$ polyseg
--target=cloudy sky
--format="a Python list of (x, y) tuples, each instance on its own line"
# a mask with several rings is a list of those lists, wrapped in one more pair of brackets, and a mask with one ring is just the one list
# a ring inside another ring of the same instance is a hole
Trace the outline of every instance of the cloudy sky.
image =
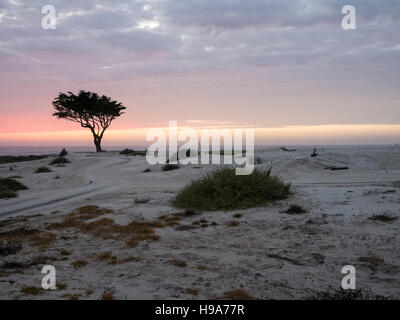
[[(127, 1), (105, 0), (27, 0), (0, 0), (0, 145), (56, 144), (61, 141), (73, 144), (91, 144), (90, 135), (72, 123), (51, 118), (51, 102), (59, 92), (89, 90), (110, 96), (127, 106), (126, 114), (114, 122), (105, 140), (106, 144), (119, 144), (139, 141), (146, 128), (167, 126), (169, 120), (177, 120), (181, 126), (257, 127), (256, 139), (260, 144), (299, 143), (400, 143), (400, 0), (248, 0), (135, 0)], [(348, 3), (356, 8), (357, 30), (343, 30), (341, 8)], [(41, 26), (44, 5), (54, 5), (57, 15), (56, 30), (44, 30)]]

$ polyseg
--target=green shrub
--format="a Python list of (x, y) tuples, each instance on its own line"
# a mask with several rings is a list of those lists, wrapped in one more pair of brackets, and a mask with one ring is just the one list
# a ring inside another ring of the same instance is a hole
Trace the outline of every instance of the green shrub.
[(20, 190), (24, 190), (28, 189), (27, 187), (18, 181), (14, 179), (10, 178), (1, 178), (0, 181), (0, 185), (5, 187), (11, 190), (16, 191)]
[(45, 173), (52, 172), (52, 170), (47, 167), (41, 167), (37, 168), (34, 172), (35, 173)]
[(67, 158), (63, 157), (59, 157), (55, 158), (52, 162), (51, 160), (50, 165), (63, 164), (70, 163), (70, 162)]
[(0, 199), (11, 198), (17, 197), (17, 193), (16, 191), (20, 190), (24, 190), (28, 189), (27, 187), (18, 181), (14, 179), (10, 178), (1, 178), (0, 181)]
[(275, 176), (271, 176), (271, 170), (256, 169), (249, 175), (235, 175), (235, 168), (224, 167), (214, 171), (197, 180), (195, 180), (181, 190), (172, 201), (173, 205), (178, 208), (205, 210), (218, 210), (241, 209), (259, 206), (275, 200), (284, 199), (289, 195), (290, 185), (285, 183), (279, 178)]
[(14, 191), (2, 185), (0, 185), (0, 199), (13, 198), (17, 197), (17, 193)]

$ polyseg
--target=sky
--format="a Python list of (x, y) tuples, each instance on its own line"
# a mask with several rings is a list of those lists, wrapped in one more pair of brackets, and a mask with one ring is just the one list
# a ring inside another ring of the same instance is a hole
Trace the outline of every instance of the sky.
[[(255, 128), (257, 144), (389, 144), (400, 143), (400, 0), (248, 0), (137, 0), (133, 1), (103, 0), (27, 0), (0, 0), (0, 145), (88, 145), (92, 143), (91, 133), (74, 123), (52, 117), (52, 101), (60, 92), (88, 90), (109, 96), (127, 106), (126, 113), (114, 122), (105, 134), (104, 144), (113, 145), (143, 144), (145, 135), (150, 128), (167, 126), (170, 120), (176, 120), (181, 127)], [(345, 4), (356, 8), (356, 30), (343, 30), (341, 23), (344, 14), (340, 12)], [(53, 5), (56, 11), (56, 29), (44, 30), (41, 25), (44, 5)]]

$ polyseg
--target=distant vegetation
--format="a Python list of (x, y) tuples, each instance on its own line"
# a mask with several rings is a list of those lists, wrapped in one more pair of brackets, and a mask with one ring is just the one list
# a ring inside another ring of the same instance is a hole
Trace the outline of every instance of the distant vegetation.
[(27, 187), (18, 181), (14, 179), (8, 178), (0, 178), (0, 199), (17, 197), (17, 191), (21, 190), (25, 190), (28, 189)]
[(126, 149), (123, 150), (119, 153), (122, 155), (130, 155), (135, 156), (139, 155), (140, 156), (144, 156), (146, 155), (146, 151), (138, 151), (131, 149), (126, 148)]
[(47, 167), (41, 167), (37, 168), (34, 172), (35, 173), (45, 173), (52, 172), (52, 170)]
[(50, 165), (63, 164), (70, 163), (70, 162), (67, 158), (63, 157), (58, 157), (56, 158), (50, 162)]
[(175, 164), (168, 164), (170, 163), (166, 164), (161, 167), (161, 171), (168, 171), (175, 170), (180, 168), (179, 165)]
[(13, 163), (17, 162), (30, 161), (38, 160), (43, 159), (48, 157), (48, 155), (30, 155), (26, 156), (0, 156), (0, 164)]
[(249, 175), (235, 175), (235, 168), (225, 167), (214, 171), (197, 180), (195, 180), (181, 190), (172, 201), (173, 205), (178, 208), (205, 210), (220, 210), (241, 209), (259, 206), (266, 204), (272, 201), (286, 198), (289, 194), (290, 190), (290, 184), (284, 183), (280, 178), (271, 175), (271, 170), (256, 169)]

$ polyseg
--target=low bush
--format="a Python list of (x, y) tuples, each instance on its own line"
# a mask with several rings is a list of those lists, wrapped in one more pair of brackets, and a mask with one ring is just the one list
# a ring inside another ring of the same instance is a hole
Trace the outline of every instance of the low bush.
[(289, 194), (290, 190), (290, 184), (284, 183), (280, 178), (271, 175), (271, 170), (256, 169), (249, 175), (236, 175), (235, 168), (225, 167), (214, 171), (197, 180), (195, 180), (181, 190), (172, 201), (173, 205), (178, 208), (187, 209), (210, 210), (219, 210), (242, 209), (264, 205), (272, 201), (286, 198)]
[(27, 187), (18, 181), (14, 179), (10, 178), (1, 178), (0, 181), (0, 199), (13, 198), (17, 197), (17, 193), (16, 191), (29, 189)]
[(69, 163), (71, 162), (66, 158), (64, 157), (58, 157), (56, 158), (50, 162), (50, 165), (64, 164)]
[(34, 172), (35, 173), (45, 173), (52, 172), (52, 170), (47, 167), (41, 167), (37, 168)]
[(0, 178), (0, 185), (3, 186), (4, 186), (14, 191), (23, 190), (29, 189), (27, 187), (18, 181), (14, 179), (10, 178)]

